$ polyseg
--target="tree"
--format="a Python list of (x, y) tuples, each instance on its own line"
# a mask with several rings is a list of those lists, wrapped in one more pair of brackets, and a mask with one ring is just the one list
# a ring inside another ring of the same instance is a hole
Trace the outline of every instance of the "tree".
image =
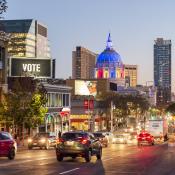
[[(130, 115), (134, 115), (136, 119), (140, 119), (140, 116), (144, 115), (144, 114), (149, 108), (149, 104), (145, 97), (139, 96), (127, 95), (121, 95), (114, 92), (108, 92), (100, 95), (98, 93), (97, 100), (99, 101), (100, 105), (100, 107), (104, 108), (108, 108), (107, 112), (110, 114), (111, 102), (112, 100), (113, 102), (113, 111), (114, 125), (116, 125), (116, 128), (119, 124), (122, 125), (126, 125), (128, 116)], [(110, 116), (109, 114), (108, 116)]]
[(25, 123), (29, 126), (27, 127), (37, 127), (39, 125), (44, 122), (45, 116), (48, 111), (49, 110), (45, 107), (46, 101), (47, 103), (46, 95), (42, 92), (35, 92), (32, 97), (32, 99), (30, 103), (28, 117), (27, 123)]
[(26, 128), (35, 127), (42, 123), (46, 114), (47, 110), (46, 106), (45, 105), (47, 101), (45, 91), (40, 86), (36, 86), (36, 88), (34, 92), (27, 90), (23, 87), (21, 85), (17, 79), (13, 85), (13, 89), (6, 94), (4, 96), (4, 101), (0, 103), (0, 116), (4, 119), (7, 128), (9, 127), (13, 127), (13, 131), (16, 130), (21, 130), (22, 132), (22, 128), (25, 126)]
[[(0, 15), (2, 15), (5, 11), (6, 13), (7, 7), (8, 9), (7, 2), (6, 0), (0, 0)], [(1, 18), (2, 18), (2, 17), (1, 16)]]
[(170, 104), (166, 109), (166, 112), (169, 112), (173, 114), (174, 116), (175, 114), (175, 103)]

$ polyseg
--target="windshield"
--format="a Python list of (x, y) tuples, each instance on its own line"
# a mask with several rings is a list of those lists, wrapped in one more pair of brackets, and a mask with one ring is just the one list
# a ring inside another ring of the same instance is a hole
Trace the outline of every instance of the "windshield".
[(49, 137), (49, 133), (38, 133), (33, 137), (36, 138), (45, 137)]
[(12, 139), (12, 137), (9, 133), (5, 132), (1, 132), (0, 135), (0, 140), (7, 140)]

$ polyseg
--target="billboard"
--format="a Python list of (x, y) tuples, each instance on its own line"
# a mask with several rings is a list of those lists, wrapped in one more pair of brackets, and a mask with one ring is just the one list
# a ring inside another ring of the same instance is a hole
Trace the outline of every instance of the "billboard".
[(96, 96), (97, 92), (97, 81), (91, 81), (79, 80), (75, 80), (75, 95), (91, 95)]
[(51, 76), (51, 59), (47, 59), (31, 58), (11, 58), (10, 63), (10, 76), (15, 77), (23, 77), (21, 76), (30, 77), (37, 77), (50, 78)]

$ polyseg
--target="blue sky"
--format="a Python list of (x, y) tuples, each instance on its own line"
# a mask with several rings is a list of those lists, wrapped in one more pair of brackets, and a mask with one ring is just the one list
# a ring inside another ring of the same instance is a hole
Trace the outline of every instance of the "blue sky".
[(175, 0), (52, 0), (48, 1), (44, 0), (7, 0), (9, 8), (6, 14), (4, 15), (5, 19), (29, 19), (33, 18), (38, 20), (48, 26), (48, 34), (51, 47), (51, 52), (54, 59), (55, 57), (57, 61), (56, 72), (56, 77), (61, 78), (68, 78), (72, 73), (71, 69), (72, 65), (72, 51), (78, 45), (84, 46), (94, 52), (100, 53), (105, 47), (107, 37), (109, 30), (111, 33), (112, 39), (115, 50), (121, 55), (122, 59), (125, 64), (137, 64), (139, 67), (139, 83), (145, 84), (145, 82), (153, 80), (153, 47), (154, 41), (157, 37), (161, 37), (172, 40), (172, 76), (174, 81), (174, 72), (173, 68), (175, 64), (174, 59), (174, 49), (175, 27)]

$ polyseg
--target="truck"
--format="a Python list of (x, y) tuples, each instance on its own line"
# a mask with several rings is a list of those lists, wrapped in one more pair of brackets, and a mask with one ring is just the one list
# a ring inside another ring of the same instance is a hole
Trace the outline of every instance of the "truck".
[(167, 139), (168, 129), (167, 120), (163, 119), (159, 119), (155, 120), (149, 120), (149, 124), (148, 131), (152, 136), (154, 136), (155, 141), (164, 141), (165, 139), (166, 137)]

